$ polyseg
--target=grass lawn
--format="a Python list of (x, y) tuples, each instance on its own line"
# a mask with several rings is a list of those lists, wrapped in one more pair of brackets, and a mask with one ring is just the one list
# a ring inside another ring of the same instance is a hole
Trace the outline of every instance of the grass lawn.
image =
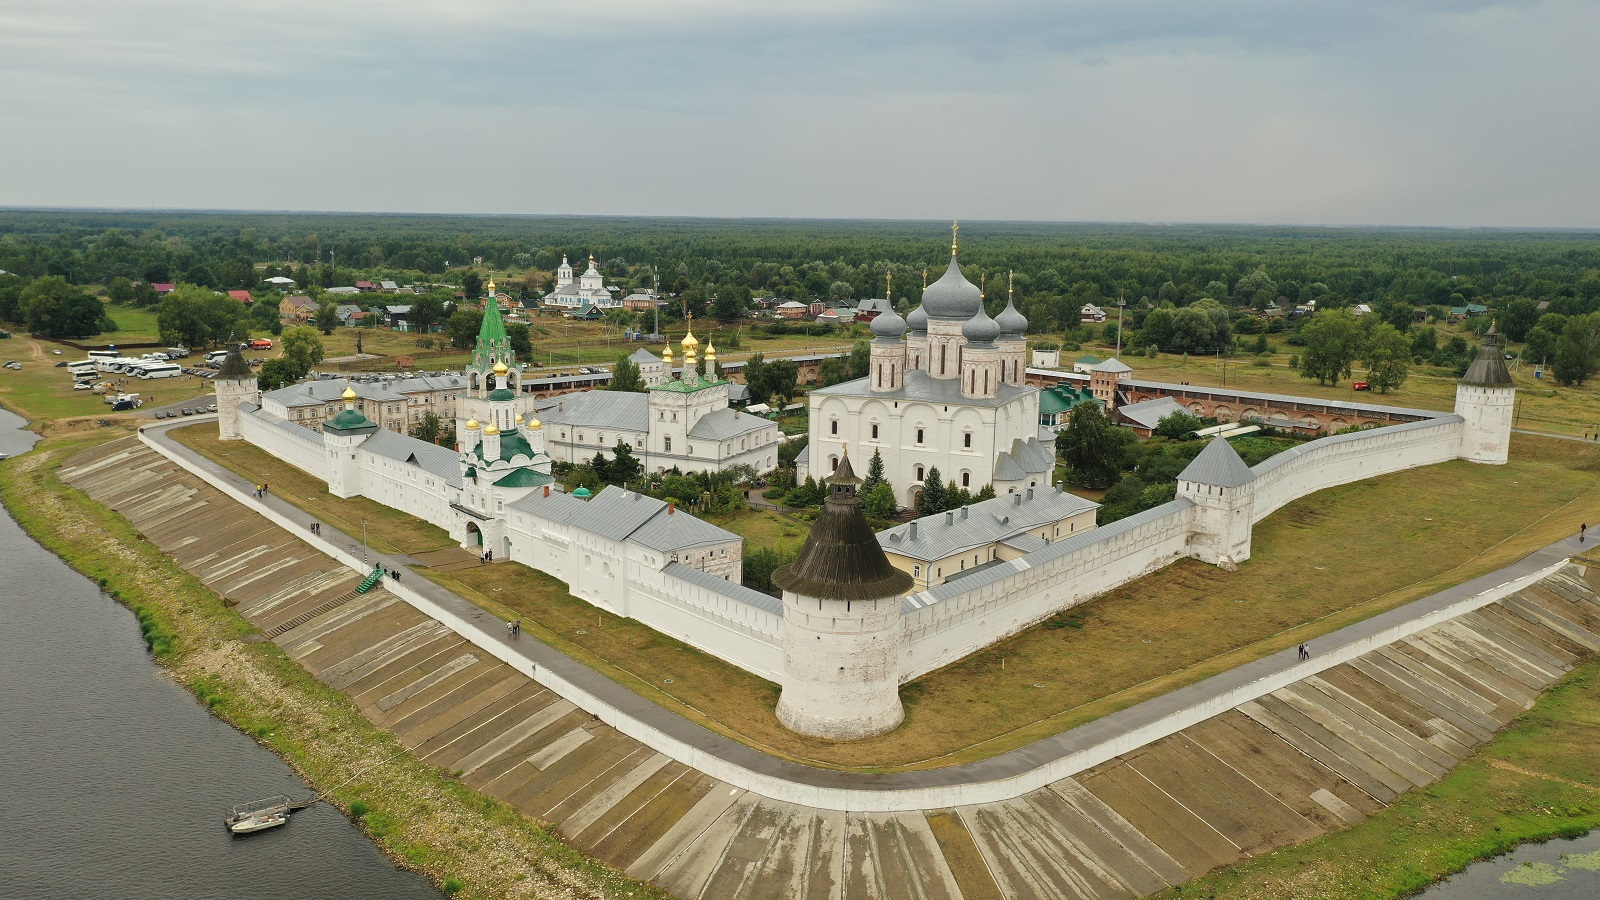
[[(89, 416), (111, 417), (110, 409), (101, 397), (90, 391), (74, 391), (73, 379), (65, 368), (55, 368), (57, 361), (84, 359), (82, 351), (54, 342), (19, 335), (0, 343), (0, 360), (17, 359), (24, 367), (19, 371), (0, 368), (0, 403), (34, 423), (43, 423), (50, 420)], [(185, 377), (144, 382), (132, 380), (126, 390), (148, 395), (153, 389), (159, 392), (164, 403), (211, 394), (210, 385)], [(118, 419), (133, 418), (131, 414), (116, 414)], [(63, 350), (59, 357), (50, 351)]]
[[(1194, 881), (1158, 895), (1163, 900), (1193, 897), (1274, 900), (1291, 897), (1348, 900), (1406, 895), (1477, 860), (1507, 852), (1520, 842), (1582, 834), (1600, 825), (1600, 776), (1593, 751), (1600, 738), (1600, 660), (1578, 667), (1502, 733), (1434, 785), (1402, 794), (1390, 807), (1355, 826), (1217, 870)], [(1512, 887), (1504, 896), (1521, 895)]]
[(735, 533), (745, 538), (745, 548), (770, 547), (788, 555), (796, 554), (809, 532), (809, 524), (796, 518), (768, 510), (747, 508), (733, 513), (704, 516), (705, 520)]
[(157, 322), (157, 310), (153, 307), (144, 309), (107, 303), (106, 312), (119, 327), (114, 331), (97, 336), (89, 340), (98, 343), (112, 344), (125, 343), (142, 343), (160, 340)]
[[(535, 632), (617, 680), (715, 729), (783, 755), (824, 765), (872, 770), (935, 767), (983, 758), (1042, 738), (1492, 570), (1571, 532), (1579, 521), (1600, 522), (1600, 447), (1567, 440), (1515, 435), (1511, 463), (1501, 468), (1454, 461), (1323, 491), (1290, 505), (1256, 528), (1253, 556), (1234, 574), (1186, 560), (906, 685), (907, 722), (891, 734), (860, 742), (833, 743), (794, 736), (776, 721), (774, 686), (638, 625), (599, 613), (541, 574), (512, 563), (429, 575), (500, 614), (519, 612)], [(372, 545), (410, 553), (451, 545), (443, 532), (364, 499), (332, 499), (321, 483), (245, 444), (220, 445), (205, 427), (174, 431), (180, 439), (253, 480), (268, 480), (279, 495), (354, 535), (365, 516)], [(748, 537), (751, 544), (796, 547), (805, 529), (776, 514), (750, 510), (713, 520)]]

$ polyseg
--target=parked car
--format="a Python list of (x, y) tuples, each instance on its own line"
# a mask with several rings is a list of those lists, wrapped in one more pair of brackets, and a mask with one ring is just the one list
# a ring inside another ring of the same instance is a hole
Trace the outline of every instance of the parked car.
[(51, 350), (54, 355), (62, 355), (62, 351), (60, 349)]
[(1352, 389), (1356, 391), (1366, 391), (1370, 390), (1370, 384), (1366, 381), (1357, 381), (1352, 384)]
[(55, 367), (66, 367), (69, 365), (69, 361), (63, 360), (56, 363)]
[(193, 409), (185, 407), (181, 409), (181, 414), (184, 416), (188, 416), (193, 414)]
[(74, 384), (74, 390), (90, 390), (93, 386), (86, 382), (79, 382)]

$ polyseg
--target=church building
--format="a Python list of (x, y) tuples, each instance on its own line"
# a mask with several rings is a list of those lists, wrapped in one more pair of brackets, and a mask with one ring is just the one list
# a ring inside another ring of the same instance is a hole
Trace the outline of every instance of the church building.
[(837, 468), (848, 446), (861, 460), (879, 452), (900, 505), (913, 507), (930, 471), (937, 468), (942, 480), (975, 493), (991, 484), (998, 495), (1049, 485), (1055, 462), (1053, 434), (1040, 432), (1040, 390), (1025, 384), (1027, 322), (1010, 295), (1003, 311), (993, 319), (985, 312), (982, 291), (962, 275), (955, 240), (944, 276), (925, 288), (920, 305), (903, 319), (891, 309), (873, 318), (869, 376), (809, 392), (809, 443), (797, 461), (798, 477), (828, 478)]
[(573, 269), (564, 255), (561, 265), (557, 268), (555, 288), (546, 295), (543, 301), (545, 305), (583, 310), (593, 307), (603, 310), (622, 307), (622, 302), (616, 295), (613, 289), (604, 284), (603, 276), (597, 270), (592, 254), (588, 262), (588, 268), (578, 277), (574, 278)]

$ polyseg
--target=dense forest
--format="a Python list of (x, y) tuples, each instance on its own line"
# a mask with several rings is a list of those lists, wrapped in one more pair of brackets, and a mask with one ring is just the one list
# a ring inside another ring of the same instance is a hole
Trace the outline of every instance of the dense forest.
[[(93, 333), (94, 310), (72, 286), (138, 306), (156, 303), (149, 282), (176, 282), (205, 288), (262, 290), (264, 278), (284, 274), (310, 293), (362, 279), (476, 288), (492, 274), (504, 289), (531, 299), (549, 288), (549, 275), (565, 255), (580, 269), (591, 254), (608, 282), (626, 288), (655, 286), (678, 299), (665, 312), (733, 321), (757, 298), (850, 301), (886, 295), (891, 273), (894, 300), (905, 309), (918, 301), (925, 279), (937, 277), (948, 258), (948, 225), (905, 221), (755, 220), (0, 210), (0, 268), (38, 284), (26, 299), (19, 284), (0, 284), (0, 316), (46, 333)], [(1110, 337), (1109, 324), (1093, 331), (1079, 324), (1083, 305), (1126, 306), (1126, 347), (1145, 352), (1250, 352), (1249, 336), (1285, 332), (1296, 346), (1308, 320), (1294, 308), (1314, 302), (1317, 314), (1363, 303), (1375, 313), (1347, 343), (1353, 348), (1309, 376), (1337, 381), (1351, 359), (1368, 351), (1373, 321), (1406, 333), (1414, 323), (1444, 321), (1450, 309), (1479, 303), (1494, 312), (1471, 323), (1480, 332), (1493, 317), (1514, 342), (1527, 340), (1541, 358), (1555, 358), (1557, 339), (1581, 316), (1585, 342), (1599, 344), (1600, 268), (1600, 232), (975, 222), (961, 228), (961, 259), (968, 278), (985, 285), (996, 312), (1009, 284), (1034, 333), (1076, 341)], [(1463, 368), (1473, 349), (1464, 343), (1444, 349), (1423, 329), (1407, 338), (1385, 335), (1394, 354)], [(1576, 381), (1600, 367), (1600, 346), (1586, 349)]]

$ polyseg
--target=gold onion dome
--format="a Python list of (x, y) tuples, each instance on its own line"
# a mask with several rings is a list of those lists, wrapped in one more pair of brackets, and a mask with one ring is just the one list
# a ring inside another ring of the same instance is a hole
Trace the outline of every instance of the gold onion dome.
[(496, 425), (492, 423), (492, 422), (483, 428), (483, 435), (497, 435), (501, 432)]
[(469, 430), (477, 430), (481, 427), (479, 422), (474, 418), (470, 418), (466, 423), (465, 427)]
[(663, 361), (670, 364), (673, 360), (673, 352), (669, 343), (664, 349), (663, 354)]
[(486, 285), (486, 289), (489, 295), (492, 296), (496, 293), (496, 285), (491, 276)]
[(705, 352), (705, 356), (707, 360), (715, 359), (717, 352), (713, 344), (708, 342)]
[(358, 396), (352, 387), (347, 386), (346, 390), (341, 394), (343, 400), (348, 401), (352, 401), (357, 400)]
[(508, 373), (509, 369), (504, 361), (497, 361), (492, 370), (496, 376), (502, 376)]
[(699, 342), (694, 336), (691, 330), (686, 333), (686, 337), (682, 340), (681, 344), (686, 354), (699, 347)]
[(521, 425), (525, 425), (526, 423), (523, 416), (520, 414), (518, 414), (515, 419), (516, 424)]
[(543, 428), (542, 423), (536, 416), (526, 423), (529, 428), (538, 429)]

